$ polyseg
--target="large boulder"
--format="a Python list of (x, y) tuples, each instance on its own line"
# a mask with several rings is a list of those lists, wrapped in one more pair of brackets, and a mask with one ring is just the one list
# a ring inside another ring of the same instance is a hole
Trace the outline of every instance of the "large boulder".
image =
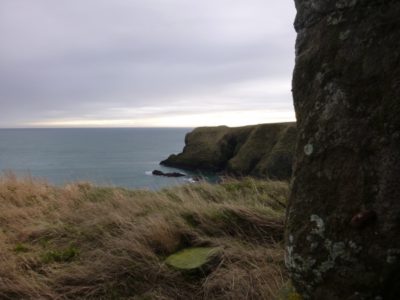
[(400, 1), (382, 0), (295, 0), (298, 13), (295, 24), (298, 35), (296, 46), (296, 64), (293, 81), (293, 93), (298, 125), (298, 136), (292, 187), (287, 216), (286, 247), (286, 261), (295, 287), (307, 299), (400, 299), (400, 46)]

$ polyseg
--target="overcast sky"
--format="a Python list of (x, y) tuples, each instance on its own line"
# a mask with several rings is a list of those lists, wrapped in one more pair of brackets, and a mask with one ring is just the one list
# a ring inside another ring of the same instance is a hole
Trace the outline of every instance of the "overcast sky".
[(69, 0), (0, 0), (0, 127), (46, 127), (143, 126), (188, 127), (225, 124), (232, 126), (295, 120), (291, 92), (291, 77), (294, 64), (294, 49), (295, 33), (292, 25), (295, 14), (294, 0)]

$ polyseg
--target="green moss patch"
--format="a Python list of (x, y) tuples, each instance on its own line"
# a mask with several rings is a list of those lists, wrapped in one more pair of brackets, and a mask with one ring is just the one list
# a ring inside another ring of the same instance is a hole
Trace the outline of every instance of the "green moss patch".
[(65, 249), (59, 250), (53, 250), (45, 252), (42, 256), (42, 260), (44, 263), (63, 262), (69, 262), (76, 258), (78, 256), (79, 252), (77, 248), (71, 246)]
[(14, 249), (14, 252), (19, 253), (25, 253), (29, 251), (30, 249), (26, 246), (23, 244), (19, 243), (14, 247), (13, 251)]

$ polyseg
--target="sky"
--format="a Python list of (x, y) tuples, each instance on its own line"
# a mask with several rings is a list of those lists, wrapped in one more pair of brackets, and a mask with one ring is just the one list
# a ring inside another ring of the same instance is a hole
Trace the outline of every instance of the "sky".
[(295, 120), (291, 91), (291, 80), (294, 63), (294, 51), (295, 33), (292, 25), (295, 15), (294, 0), (58, 0), (0, 0), (0, 127), (190, 127), (223, 125), (234, 126)]

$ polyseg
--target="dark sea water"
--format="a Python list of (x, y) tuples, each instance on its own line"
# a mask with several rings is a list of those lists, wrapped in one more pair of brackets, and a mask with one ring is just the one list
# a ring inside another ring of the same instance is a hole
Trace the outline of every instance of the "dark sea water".
[(171, 154), (180, 152), (184, 145), (184, 136), (192, 129), (175, 129), (167, 128), (163, 129), (147, 128), (114, 128), (102, 129), (0, 129), (0, 171), (12, 171), (18, 175), (28, 175), (43, 178), (52, 183), (59, 185), (76, 181), (89, 181), (101, 185), (121, 186), (131, 188), (145, 188), (154, 189), (183, 183), (188, 178), (169, 178), (153, 176), (149, 174), (152, 170), (157, 169), (165, 171), (177, 171), (177, 170), (160, 166), (159, 162)]

